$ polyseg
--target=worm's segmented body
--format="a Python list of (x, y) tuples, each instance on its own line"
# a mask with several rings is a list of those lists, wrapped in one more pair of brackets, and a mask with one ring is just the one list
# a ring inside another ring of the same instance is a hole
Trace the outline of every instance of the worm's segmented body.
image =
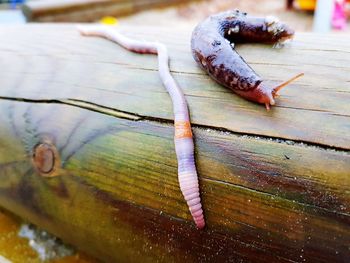
[(178, 177), (181, 190), (188, 205), (193, 218), (198, 228), (203, 228), (205, 224), (199, 191), (198, 178), (194, 158), (194, 147), (188, 109), (185, 97), (170, 73), (168, 63), (169, 59), (167, 49), (162, 43), (139, 41), (126, 37), (109, 27), (103, 26), (81, 26), (77, 29), (84, 35), (91, 36), (98, 36), (106, 38), (122, 46), (128, 50), (138, 53), (158, 54), (158, 66), (160, 77), (172, 100), (174, 113), (175, 135), (174, 139), (176, 152), (178, 163)]
[(264, 104), (268, 110), (270, 106), (275, 104), (274, 99), (277, 95), (278, 90), (303, 74), (300, 74), (288, 81), (276, 87), (268, 87), (263, 81), (235, 50), (233, 45), (236, 43), (257, 42), (262, 43), (271, 43), (282, 42), (293, 37), (294, 31), (273, 17), (259, 18), (249, 16), (245, 13), (235, 10), (220, 13), (209, 17), (198, 25), (193, 32), (192, 36), (191, 45), (193, 57), (202, 68), (214, 79), (219, 83), (245, 98), (252, 101)]

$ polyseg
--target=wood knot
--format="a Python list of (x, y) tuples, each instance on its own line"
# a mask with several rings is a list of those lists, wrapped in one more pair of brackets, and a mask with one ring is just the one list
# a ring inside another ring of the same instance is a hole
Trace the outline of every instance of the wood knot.
[(35, 168), (42, 176), (51, 177), (55, 176), (58, 174), (56, 172), (60, 166), (60, 160), (58, 152), (56, 148), (52, 143), (48, 142), (41, 142), (35, 146), (33, 150), (32, 161)]

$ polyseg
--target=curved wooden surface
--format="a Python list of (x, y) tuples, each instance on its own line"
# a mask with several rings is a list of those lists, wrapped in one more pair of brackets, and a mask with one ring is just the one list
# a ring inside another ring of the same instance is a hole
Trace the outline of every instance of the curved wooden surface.
[(159, 8), (189, 2), (189, 0), (38, 0), (34, 1), (27, 1), (22, 7), (22, 11), (28, 21), (34, 22), (96, 22), (104, 16), (114, 16), (118, 17), (127, 15), (153, 8)]
[[(350, 255), (350, 106), (348, 102), (350, 95), (349, 37), (298, 34), (292, 46), (279, 50), (260, 45), (245, 45), (237, 48), (243, 56), (266, 80), (276, 83), (302, 71), (306, 76), (282, 91), (276, 106), (268, 113), (262, 106), (247, 102), (211, 81), (196, 65), (191, 56), (189, 46), (190, 32), (182, 32), (172, 28), (172, 33), (152, 28), (120, 28), (129, 35), (150, 40), (160, 40), (169, 46), (173, 74), (185, 92), (190, 107), (196, 143), (196, 158), (207, 225), (203, 232), (195, 229), (177, 183), (177, 172), (173, 141), (172, 113), (170, 100), (159, 80), (155, 56), (133, 54), (103, 39), (80, 37), (72, 25), (28, 25), (0, 28), (0, 36), (7, 36), (0, 44), (1, 61), (0, 120), (0, 205), (28, 219), (105, 261), (131, 262), (153, 262), (157, 260), (165, 262), (227, 261), (294, 262), (310, 261), (325, 262), (346, 262)], [(33, 167), (32, 155), (36, 145), (49, 139), (57, 148), (62, 165), (51, 178), (42, 177)]]

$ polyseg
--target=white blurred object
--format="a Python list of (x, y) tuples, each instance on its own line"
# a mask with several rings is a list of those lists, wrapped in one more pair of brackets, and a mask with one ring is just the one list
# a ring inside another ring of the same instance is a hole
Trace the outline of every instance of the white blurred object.
[(314, 32), (321, 33), (326, 33), (331, 31), (331, 23), (334, 6), (334, 4), (333, 0), (318, 0), (316, 6), (314, 18), (313, 29)]
[(20, 10), (0, 10), (0, 24), (22, 24), (26, 22), (25, 18)]
[(61, 240), (45, 231), (38, 228), (33, 225), (29, 224), (23, 224), (20, 229), (18, 235), (29, 240), (29, 245), (37, 252), (39, 257), (42, 261), (61, 258), (74, 254), (73, 248), (67, 245), (63, 244)]
[(0, 255), (0, 263), (11, 263), (13, 262)]

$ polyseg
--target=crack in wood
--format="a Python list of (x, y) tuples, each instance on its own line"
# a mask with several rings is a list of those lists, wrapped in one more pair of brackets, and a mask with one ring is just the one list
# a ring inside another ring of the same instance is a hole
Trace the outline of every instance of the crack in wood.
[(312, 48), (314, 49), (306, 48), (301, 48), (298, 50), (309, 51), (314, 51), (312, 52), (316, 51), (329, 52), (349, 53), (350, 53), (350, 52), (344, 50), (330, 49), (318, 49)]
[(132, 120), (134, 121), (139, 120), (143, 117), (141, 117), (135, 114), (126, 112), (108, 107), (81, 100), (69, 99), (32, 99), (13, 97), (8, 97), (0, 96), (0, 99), (5, 100), (15, 101), (29, 103), (36, 103), (51, 104), (49, 103), (63, 104), (81, 108), (92, 111), (100, 113), (119, 118), (124, 119)]
[(295, 107), (287, 106), (276, 105), (276, 107), (282, 108), (286, 108), (291, 109), (305, 111), (311, 111), (320, 112), (333, 115), (335, 116), (348, 117), (350, 116), (350, 115), (344, 114), (340, 114), (334, 113), (330, 111), (321, 109), (310, 109), (312, 108), (307, 109), (299, 107)]
[[(155, 122), (163, 124), (167, 124), (172, 125), (174, 120), (141, 115), (136, 113), (134, 113), (125, 111), (82, 100), (74, 99), (31, 99), (15, 97), (10, 97), (0, 96), (0, 99), (5, 100), (15, 101), (29, 103), (42, 103), (46, 104), (50, 103), (63, 104), (88, 110), (119, 118), (124, 119), (135, 121), (146, 121)], [(228, 135), (228, 134), (238, 136), (243, 138), (259, 140), (263, 140), (273, 142), (280, 143), (302, 147), (309, 147), (316, 148), (320, 150), (325, 150), (350, 155), (350, 150), (344, 147), (339, 147), (306, 141), (303, 140), (289, 139), (278, 137), (267, 136), (259, 134), (248, 133), (244, 133), (227, 129), (223, 127), (216, 127), (195, 123), (191, 123), (193, 128), (203, 129), (209, 132), (211, 131), (222, 132)]]

